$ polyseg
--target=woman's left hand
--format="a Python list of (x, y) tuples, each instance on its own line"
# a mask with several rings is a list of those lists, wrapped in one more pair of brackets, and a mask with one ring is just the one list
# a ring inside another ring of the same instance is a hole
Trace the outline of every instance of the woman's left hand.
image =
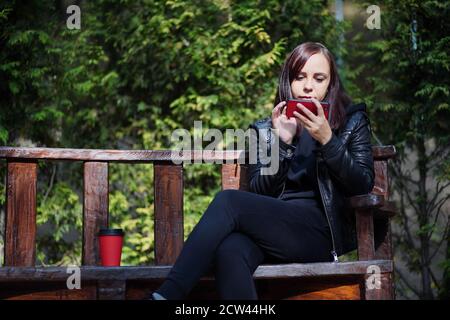
[(332, 137), (332, 132), (327, 119), (325, 117), (323, 109), (321, 105), (317, 99), (311, 98), (312, 102), (316, 105), (318, 112), (318, 116), (315, 115), (308, 109), (300, 103), (296, 105), (309, 117), (304, 117), (298, 112), (294, 110), (294, 116), (298, 118), (302, 124), (304, 128), (308, 131), (313, 138), (318, 141), (323, 145), (327, 143)]

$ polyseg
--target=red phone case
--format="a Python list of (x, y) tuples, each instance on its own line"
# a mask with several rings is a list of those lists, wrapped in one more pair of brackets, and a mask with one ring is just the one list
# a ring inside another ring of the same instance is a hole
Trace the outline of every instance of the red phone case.
[[(294, 111), (296, 111), (303, 115), (303, 116), (307, 117), (307, 116), (301, 109), (297, 107), (297, 103), (301, 103), (303, 105), (313, 113), (317, 116), (317, 108), (315, 104), (310, 100), (296, 99), (292, 99), (288, 100), (287, 105), (286, 116), (289, 118), (294, 117)], [(324, 111), (325, 118), (328, 120), (329, 118), (329, 108), (330, 106), (328, 102), (320, 102)]]

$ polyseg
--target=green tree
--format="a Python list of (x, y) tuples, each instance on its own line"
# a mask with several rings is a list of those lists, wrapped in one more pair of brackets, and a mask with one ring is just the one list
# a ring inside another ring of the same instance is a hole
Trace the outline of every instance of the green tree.
[[(398, 268), (397, 273), (402, 288), (406, 286), (405, 292), (410, 291), (416, 298), (433, 299), (439, 290), (448, 292), (448, 261), (437, 261), (442, 245), (448, 245), (449, 212), (444, 209), (450, 198), (448, 191), (450, 176), (450, 127), (448, 123), (450, 116), (450, 80), (448, 76), (450, 69), (449, 45), (450, 41), (448, 17), (450, 13), (450, 3), (437, 1), (383, 1), (381, 5), (381, 29), (378, 36), (368, 43), (360, 34), (354, 40), (354, 57), (360, 61), (364, 58), (365, 64), (352, 75), (354, 79), (358, 79), (359, 94), (366, 96), (376, 136), (385, 144), (394, 144), (397, 148), (399, 156), (390, 169), (393, 179), (396, 196), (399, 200), (399, 214), (395, 221), (400, 230), (395, 235), (396, 258), (405, 262), (411, 272), (420, 275), (420, 287), (413, 283)], [(444, 263), (444, 276), (447, 280), (447, 290), (431, 268), (438, 263)], [(368, 7), (369, 3), (364, 3), (362, 8)]]

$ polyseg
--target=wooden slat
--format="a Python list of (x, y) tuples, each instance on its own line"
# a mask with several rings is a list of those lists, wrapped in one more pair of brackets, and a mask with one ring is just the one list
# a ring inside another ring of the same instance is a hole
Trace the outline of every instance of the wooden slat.
[(374, 194), (368, 194), (364, 195), (360, 195), (351, 197), (346, 200), (349, 202), (349, 207), (356, 209), (366, 209), (370, 208), (381, 207), (384, 203), (384, 197), (380, 195)]
[(155, 263), (158, 265), (169, 264), (173, 264), (181, 251), (184, 242), (183, 219), (183, 169), (182, 165), (176, 165), (169, 163), (163, 163), (157, 162), (154, 166), (154, 196), (155, 202), (154, 211)]
[(356, 224), (358, 249), (358, 260), (369, 260), (374, 258), (375, 251), (374, 244), (373, 215), (369, 212), (372, 210), (358, 209), (356, 212)]
[(248, 190), (247, 167), (246, 165), (238, 164), (223, 164), (221, 172), (222, 182), (222, 190), (230, 189), (243, 190)]
[[(386, 201), (382, 195), (372, 194), (365, 195), (360, 195), (351, 197), (346, 199), (349, 207), (355, 209), (366, 209), (360, 213), (366, 213), (374, 216), (374, 218), (379, 219), (385, 218), (387, 217), (391, 218), (395, 215), (397, 210), (394, 202), (390, 201)], [(368, 210), (372, 208), (374, 210)]]
[(108, 196), (109, 192), (108, 179), (108, 163), (104, 162), (85, 162), (84, 165), (83, 219), (83, 242), (82, 265), (100, 265), (100, 259), (98, 245), (98, 238), (97, 234), (101, 227), (108, 227)]
[(0, 283), (0, 299), (17, 300), (93, 300), (97, 299), (97, 290), (95, 281), (90, 282), (83, 282), (80, 289), (68, 289), (65, 281), (53, 282), (35, 282), (23, 281), (25, 282), (5, 283)]
[(388, 199), (389, 194), (388, 185), (388, 176), (387, 161), (375, 161), (374, 164), (375, 178), (374, 187), (372, 191), (373, 195), (374, 194), (380, 195), (384, 197), (384, 199)]
[[(67, 289), (64, 281), (54, 282), (18, 282), (0, 283), (0, 299), (27, 300), (69, 300), (124, 299), (139, 300), (148, 299), (151, 293), (160, 286), (160, 281), (128, 281), (126, 287), (116, 285), (112, 281), (91, 281), (83, 282), (80, 289), (73, 290)], [(294, 300), (357, 300), (361, 299), (361, 292), (364, 293), (364, 289), (360, 290), (359, 285), (362, 281), (362, 276), (355, 277), (321, 277), (319, 283), (316, 278), (256, 279), (259, 300), (279, 300), (283, 299)], [(214, 281), (205, 281), (201, 280), (185, 300), (220, 300)], [(103, 296), (99, 296), (99, 290), (105, 289)], [(106, 282), (111, 283), (105, 287)]]
[[(259, 300), (281, 300), (285, 299), (290, 300), (321, 300), (325, 299), (340, 300), (359, 300), (362, 298), (360, 285), (363, 281), (363, 276), (359, 275), (351, 276), (331, 276), (286, 278), (282, 279), (278, 278), (274, 279), (263, 279), (257, 278), (255, 281)], [(195, 286), (186, 299), (191, 301), (208, 300), (221, 300), (220, 294), (217, 291), (215, 280), (205, 280)], [(147, 299), (152, 291), (156, 290), (160, 285), (159, 281), (129, 281), (127, 284), (127, 299), (138, 300)]]
[(397, 209), (395, 203), (391, 201), (384, 201), (384, 202), (383, 206), (379, 207), (374, 210), (374, 217), (377, 218), (391, 218), (396, 215), (397, 211)]
[(371, 265), (379, 265), (383, 272), (388, 272), (388, 270), (392, 270), (392, 262), (387, 260), (373, 260), (371, 261), (358, 261), (335, 263), (293, 263), (285, 264), (263, 265), (259, 266), (255, 272), (253, 277), (260, 278), (267, 278), (304, 277), (311, 277), (332, 275), (336, 276), (353, 275), (361, 275), (367, 273), (367, 268)]
[(36, 199), (37, 177), (37, 163), (33, 162), (17, 161), (8, 161), (7, 166), (7, 185), (6, 216), (5, 255), (5, 266), (34, 266), (35, 262), (36, 243)]
[[(42, 159), (57, 160), (101, 161), (118, 161), (122, 162), (153, 161), (159, 161), (175, 159), (180, 160), (185, 160), (204, 157), (202, 158), (209, 161), (221, 159), (242, 159), (245, 155), (245, 151), (241, 150), (233, 151), (221, 150), (213, 151), (209, 150), (199, 151), (186, 150), (182, 152), (167, 150), (114, 150), (92, 149), (49, 148), (38, 148), (12, 147), (4, 146), (0, 148), (0, 158)], [(374, 160), (380, 160), (392, 158), (397, 154), (394, 146), (372, 146)]]
[[(361, 294), (360, 285), (359, 283), (344, 285), (333, 285), (332, 281), (325, 282), (315, 282), (308, 288), (302, 288), (299, 290), (305, 291), (305, 289), (310, 289), (306, 292), (302, 292), (282, 299), (289, 300), (361, 300)], [(291, 282), (291, 287), (286, 286), (284, 291), (286, 292), (293, 291), (292, 284)]]
[(181, 160), (186, 161), (200, 159), (205, 161), (232, 160), (245, 159), (245, 151), (241, 150), (233, 151), (226, 150), (222, 151), (204, 150), (187, 150), (183, 151), (161, 150), (112, 150), (90, 149), (47, 148), (22, 148), (0, 147), (0, 158), (14, 159), (15, 158), (31, 159), (54, 160), (94, 161), (122, 162), (127, 163), (133, 162), (138, 163), (143, 162), (166, 161)]
[(396, 156), (396, 150), (395, 146), (391, 145), (386, 145), (388, 146), (373, 146), (372, 148), (374, 160), (384, 160), (388, 159), (393, 158)]
[[(334, 263), (307, 263), (267, 264), (258, 266), (253, 275), (255, 279), (276, 279), (283, 278), (333, 276), (362, 275), (366, 274), (369, 266), (375, 265), (379, 266), (382, 273), (393, 272), (393, 262), (390, 260), (373, 260), (371, 261), (358, 261)], [(165, 265), (163, 266), (146, 266), (138, 267), (134, 266), (114, 267), (82, 266), (80, 269), (82, 281), (97, 280), (152, 280), (165, 279), (173, 266)], [(37, 281), (66, 281), (68, 276), (67, 269), (63, 267), (3, 267), (0, 270), (0, 282)], [(213, 274), (207, 274), (201, 279), (205, 280), (214, 279)]]

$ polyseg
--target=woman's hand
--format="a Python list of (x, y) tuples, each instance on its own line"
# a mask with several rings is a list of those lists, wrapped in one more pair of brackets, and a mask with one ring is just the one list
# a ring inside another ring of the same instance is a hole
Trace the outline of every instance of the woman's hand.
[(311, 99), (316, 106), (318, 111), (318, 116), (315, 115), (308, 109), (300, 103), (297, 104), (308, 117), (304, 117), (298, 112), (294, 110), (294, 115), (299, 119), (302, 125), (310, 134), (314, 139), (318, 141), (323, 145), (327, 143), (332, 137), (332, 132), (327, 119), (325, 117), (323, 109), (321, 105), (317, 99), (313, 98)]
[[(286, 115), (286, 102), (282, 101), (273, 109), (272, 114), (272, 126), (274, 129), (278, 129), (279, 138), (284, 142), (288, 144), (291, 144), (296, 133), (297, 133), (301, 130), (301, 126), (299, 120), (294, 117), (288, 119)], [(282, 112), (279, 111), (283, 108)]]

